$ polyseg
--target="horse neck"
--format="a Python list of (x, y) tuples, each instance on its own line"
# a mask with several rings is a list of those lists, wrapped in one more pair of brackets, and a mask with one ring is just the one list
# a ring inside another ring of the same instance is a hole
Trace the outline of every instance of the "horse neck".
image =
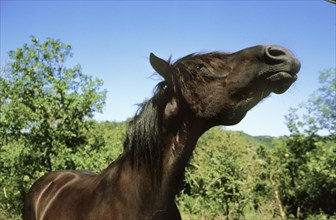
[[(153, 184), (153, 179), (156, 179), (150, 169), (144, 165), (139, 167), (134, 167), (130, 153), (126, 150), (122, 156), (115, 162), (110, 165), (103, 173), (103, 181), (105, 186), (109, 185), (114, 188), (114, 192), (119, 191), (125, 192), (125, 195), (131, 195), (130, 202), (138, 201), (138, 204), (146, 204), (153, 203), (153, 207), (163, 207), (173, 202), (183, 179), (185, 167), (186, 167), (194, 149), (198, 139), (206, 129), (206, 126), (184, 113), (178, 110), (173, 117), (165, 117), (163, 124), (163, 130), (161, 134), (163, 139), (162, 146), (156, 146), (164, 149), (162, 152), (162, 167), (161, 176), (159, 179), (160, 183)], [(169, 102), (166, 108), (169, 108)], [(122, 198), (127, 200), (129, 198)]]
[(195, 148), (198, 138), (207, 130), (207, 126), (204, 126), (204, 124), (190, 117), (186, 116), (180, 120), (180, 124), (176, 130), (170, 137), (171, 137), (166, 144), (165, 148), (166, 150), (164, 155), (163, 166), (164, 174), (162, 181), (162, 186), (166, 190), (168, 197), (175, 196), (179, 189), (184, 176), (184, 172), (186, 167)]
[(165, 110), (163, 124), (163, 130), (164, 142), (162, 148), (164, 149), (163, 153), (162, 170), (163, 168), (160, 191), (164, 201), (173, 201), (181, 186), (184, 175), (185, 169), (190, 159), (200, 136), (211, 127), (207, 122), (194, 118), (188, 108), (179, 103), (177, 99), (173, 97), (171, 101), (167, 103)]

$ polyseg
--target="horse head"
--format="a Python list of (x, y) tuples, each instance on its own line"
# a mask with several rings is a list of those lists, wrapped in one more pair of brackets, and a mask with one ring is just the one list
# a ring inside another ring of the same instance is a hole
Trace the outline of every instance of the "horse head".
[(277, 94), (284, 93), (292, 84), (297, 78), (297, 74), (300, 68), (300, 63), (289, 50), (279, 46), (272, 46), (256, 46), (244, 49), (234, 53), (229, 53), (214, 52), (202, 54), (193, 54), (183, 57), (172, 64), (152, 54), (150, 56), (150, 61), (152, 66), (165, 80), (168, 86), (172, 87), (175, 94), (179, 95), (181, 102), (185, 104), (193, 115), (198, 119), (207, 120), (212, 125), (233, 125), (242, 120), (248, 111), (264, 98), (268, 96), (273, 92)]

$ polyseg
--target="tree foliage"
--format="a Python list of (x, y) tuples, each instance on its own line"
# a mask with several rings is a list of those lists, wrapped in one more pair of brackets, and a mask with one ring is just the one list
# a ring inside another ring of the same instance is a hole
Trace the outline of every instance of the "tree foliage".
[[(253, 148), (248, 142), (244, 142), (239, 132), (231, 132), (233, 133), (224, 132), (219, 128), (214, 128), (206, 133), (199, 141), (190, 164), (186, 170), (186, 176), (183, 189), (178, 201), (183, 210), (191, 215), (201, 216), (205, 218), (225, 217), (229, 218), (238, 219), (243, 216), (244, 210), (251, 200), (251, 192), (253, 188), (253, 177), (247, 174), (253, 171), (254, 166), (251, 162), (253, 153)], [(245, 166), (248, 162), (250, 166)]]
[(334, 214), (336, 205), (336, 173), (335, 169), (336, 165), (336, 149), (335, 142), (331, 142), (318, 137), (310, 137), (308, 138), (300, 136), (302, 137), (293, 137), (288, 142), (288, 148), (290, 155), (285, 162), (287, 165), (287, 171), (290, 177), (290, 182), (286, 184), (292, 189), (289, 193), (288, 188), (282, 187), (284, 204), (286, 205), (289, 213), (299, 218), (305, 217), (309, 214), (316, 214), (322, 211), (323, 212), (330, 215)]
[[(317, 214), (321, 212), (331, 215), (335, 214), (336, 210), (336, 132), (335, 128), (336, 118), (336, 69), (321, 72), (320, 81), (321, 85), (317, 92), (312, 94), (309, 100), (297, 109), (292, 109), (286, 119), (288, 126), (292, 133), (287, 142), (287, 146), (283, 149), (288, 156), (282, 159), (282, 163), (285, 164), (284, 174), (287, 178), (281, 181), (281, 186), (282, 199), (289, 215), (295, 216), (297, 218), (305, 218), (310, 214)], [(327, 135), (321, 136), (319, 134), (327, 132)]]
[[(82, 138), (79, 132), (81, 131), (83, 121), (92, 117), (94, 112), (102, 110), (105, 99), (105, 92), (99, 90), (102, 85), (102, 80), (94, 80), (89, 76), (82, 74), (80, 65), (77, 65), (73, 68), (65, 68), (66, 59), (71, 56), (71, 46), (52, 39), (48, 39), (43, 43), (39, 43), (37, 38), (32, 37), (32, 45), (25, 44), (22, 48), (9, 52), (9, 63), (1, 69), (0, 94), (1, 116), (1, 123), (0, 132), (3, 141), (21, 138), (25, 136), (43, 136), (47, 137), (56, 132), (64, 141), (69, 146), (75, 143), (80, 143)], [(43, 130), (46, 134), (38, 133)]]
[[(102, 81), (83, 74), (80, 65), (68, 69), (65, 65), (67, 60), (71, 55), (71, 46), (54, 39), (48, 39), (40, 43), (37, 38), (32, 37), (30, 45), (26, 44), (22, 47), (9, 52), (9, 62), (1, 68), (0, 89), (0, 146), (1, 156), (0, 167), (2, 187), (5, 193), (3, 202), (8, 200), (8, 204), (14, 204), (18, 210), (20, 206), (11, 200), (16, 201), (24, 196), (25, 192), (34, 180), (49, 171), (57, 169), (76, 169), (75, 161), (69, 155), (84, 151), (96, 150), (103, 144), (98, 141), (90, 142), (88, 132), (92, 124), (89, 119), (93, 117), (93, 113), (102, 110), (105, 102), (105, 91), (101, 91)], [(9, 192), (14, 192), (10, 196)]]
[(286, 117), (288, 127), (292, 134), (313, 135), (323, 134), (327, 134), (332, 136), (336, 135), (336, 73), (336, 69), (328, 69), (320, 73), (319, 82), (320, 80), (320, 86), (318, 90), (311, 94), (311, 95), (307, 102), (303, 103), (297, 108), (291, 108), (289, 113)]

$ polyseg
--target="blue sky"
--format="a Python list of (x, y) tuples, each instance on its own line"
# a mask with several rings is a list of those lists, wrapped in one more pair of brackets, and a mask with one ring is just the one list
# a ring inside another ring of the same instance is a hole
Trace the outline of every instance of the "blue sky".
[(318, 75), (321, 70), (335, 67), (335, 28), (336, 22), (335, 5), (322, 0), (266, 1), (112, 1), (7, 1), (1, 0), (1, 67), (5, 64), (8, 51), (17, 48), (30, 41), (31, 34), (43, 41), (47, 36), (72, 45), (74, 55), (69, 64), (68, 68), (77, 63), (81, 64), (83, 73), (101, 78), (108, 92), (106, 107), (103, 114), (96, 114), (95, 118), (99, 120), (122, 121), (133, 116), (137, 108), (136, 104), (150, 97), (157, 81), (149, 78), (154, 72), (148, 61), (149, 52), (153, 52), (160, 57), (177, 59), (192, 52), (225, 51), (232, 52), (258, 44), (277, 44), (289, 48), (303, 64), (297, 82), (283, 95), (273, 95), (251, 110), (239, 125), (227, 128), (246, 132), (253, 135), (271, 135), (276, 136), (289, 134), (284, 118), (290, 107), (294, 107), (306, 100), (311, 93), (318, 88)]

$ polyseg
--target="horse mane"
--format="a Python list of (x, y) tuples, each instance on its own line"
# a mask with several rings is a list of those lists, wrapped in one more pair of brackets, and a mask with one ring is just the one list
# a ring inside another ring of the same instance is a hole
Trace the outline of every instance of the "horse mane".
[(173, 93), (164, 80), (156, 86), (153, 97), (139, 105), (140, 106), (135, 116), (129, 123), (124, 144), (124, 153), (130, 154), (131, 162), (133, 168), (139, 169), (143, 166), (150, 168), (150, 173), (153, 177), (153, 184), (160, 184), (161, 180), (162, 172), (163, 148), (162, 147), (163, 141), (162, 126), (163, 114), (167, 103), (173, 97)]
[[(153, 185), (160, 186), (162, 174), (163, 153), (163, 136), (162, 132), (163, 124), (163, 115), (166, 105), (174, 97), (173, 86), (170, 82), (162, 81), (155, 86), (153, 97), (139, 105), (139, 108), (133, 119), (129, 123), (126, 133), (126, 137), (124, 143), (124, 154), (130, 155), (132, 168), (139, 169), (145, 165), (150, 171), (151, 176), (152, 174)], [(171, 56), (167, 61), (172, 69), (175, 64), (185, 60), (196, 55), (195, 52), (179, 59), (174, 62), (172, 62)]]

